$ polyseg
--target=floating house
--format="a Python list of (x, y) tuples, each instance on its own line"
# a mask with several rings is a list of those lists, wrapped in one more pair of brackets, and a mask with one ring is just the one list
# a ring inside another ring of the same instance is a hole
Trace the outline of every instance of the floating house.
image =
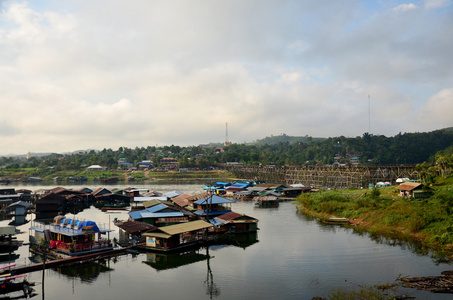
[(231, 212), (217, 217), (213, 220), (217, 226), (219, 230), (218, 231), (233, 233), (243, 233), (256, 232), (258, 229), (258, 219), (248, 216), (244, 214), (240, 214), (235, 212)]
[(150, 224), (144, 222), (136, 221), (121, 221), (115, 219), (113, 224), (119, 228), (119, 243), (122, 245), (127, 245), (131, 243), (141, 243), (146, 241), (143, 233), (156, 229), (156, 227)]
[(63, 254), (73, 256), (82, 255), (107, 250), (113, 249), (113, 245), (109, 238), (104, 236), (113, 230), (102, 228), (97, 225), (94, 221), (85, 221), (72, 219), (61, 216), (56, 216), (51, 224), (45, 224), (33, 220), (30, 229), (30, 242), (35, 248), (44, 247), (46, 251), (56, 254)]
[(296, 197), (303, 193), (306, 193), (311, 192), (312, 188), (311, 187), (307, 187), (304, 186), (300, 187), (289, 187), (281, 189), (280, 191), (284, 197), (289, 197), (291, 198)]
[(279, 205), (279, 201), (278, 197), (274, 196), (257, 196), (259, 197), (254, 197), (255, 205), (255, 206), (262, 207), (278, 207)]
[(146, 238), (146, 243), (145, 248), (149, 250), (164, 251), (170, 251), (192, 246), (195, 246), (208, 241), (208, 230), (215, 228), (212, 224), (202, 220), (198, 220), (192, 222), (156, 228), (156, 230), (143, 234)]
[(204, 197), (191, 203), (190, 206), (195, 209), (194, 214), (200, 217), (208, 218), (212, 218), (226, 213), (231, 212), (231, 205), (234, 201), (226, 199), (217, 195), (209, 195), (209, 194)]
[(18, 201), (9, 205), (6, 209), (6, 211), (9, 211), (11, 215), (18, 216), (24, 216), (27, 214), (27, 210), (31, 207), (32, 204), (27, 202), (22, 201)]
[(245, 190), (246, 188), (250, 186), (250, 184), (246, 183), (235, 183), (229, 186), (225, 187), (225, 194), (228, 196), (234, 196), (234, 193)]
[(189, 207), (190, 201), (189, 201), (192, 196), (192, 195), (185, 193), (183, 193), (171, 199), (172, 202), (179, 207), (184, 208), (185, 208)]
[(16, 193), (15, 189), (13, 188), (9, 188), (5, 189), (0, 189), (0, 209), (3, 209), (10, 205), (12, 203), (16, 202), (20, 200), (20, 195)]
[(42, 213), (53, 212), (57, 213), (66, 209), (67, 199), (63, 196), (52, 192), (48, 192), (44, 194), (41, 197), (35, 201), (35, 209), (36, 213)]
[(129, 212), (129, 216), (130, 220), (144, 222), (158, 227), (172, 225), (180, 223), (185, 223), (189, 222), (189, 217), (191, 214), (186, 211), (175, 208), (161, 203), (150, 207), (146, 209), (137, 211), (133, 211)]

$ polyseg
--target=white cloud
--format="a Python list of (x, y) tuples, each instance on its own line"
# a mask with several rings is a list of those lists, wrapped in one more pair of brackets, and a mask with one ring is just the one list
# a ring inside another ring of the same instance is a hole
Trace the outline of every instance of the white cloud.
[(417, 6), (415, 4), (411, 3), (407, 4), (402, 4), (398, 6), (393, 9), (394, 11), (403, 12), (409, 11), (412, 10), (417, 9)]
[[(453, 19), (451, 10), (445, 8), (441, 14), (433, 15), (411, 3), (399, 5), (395, 10), (412, 12), (392, 14), (392, 1), (366, 10), (354, 2), (282, 1), (259, 1), (197, 2), (182, 0), (175, 2), (147, 1), (101, 1), (94, 2), (3, 2), (0, 25), (0, 106), (10, 113), (3, 114), (0, 153), (50, 151), (68, 151), (86, 148), (110, 148), (168, 144), (191, 145), (224, 140), (225, 122), (229, 123), (230, 140), (237, 142), (251, 141), (274, 134), (325, 136), (357, 136), (368, 130), (368, 95), (371, 95), (371, 133), (390, 135), (403, 131), (435, 129), (449, 122), (434, 114), (435, 94), (453, 88), (453, 61), (450, 56), (453, 45)], [(422, 125), (413, 124), (414, 115), (423, 106), (431, 113)], [(426, 7), (445, 6), (449, 2), (429, 2)]]
[[(422, 122), (423, 126), (425, 126), (432, 129), (438, 129), (452, 126), (453, 98), (453, 88), (449, 88), (440, 91), (432, 96), (420, 109), (418, 119)], [(439, 128), (435, 128), (434, 126), (441, 127)]]
[(429, 9), (434, 9), (443, 7), (451, 5), (451, 0), (425, 0), (425, 7)]

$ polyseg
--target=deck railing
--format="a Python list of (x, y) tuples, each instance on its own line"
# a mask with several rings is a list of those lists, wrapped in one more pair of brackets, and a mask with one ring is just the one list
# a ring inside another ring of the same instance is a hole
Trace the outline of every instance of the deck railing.
[(102, 239), (100, 240), (91, 242), (77, 243), (71, 243), (59, 242), (56, 247), (56, 251), (67, 254), (73, 254), (90, 251), (95, 250), (99, 250), (108, 249), (112, 247), (112, 246), (111, 242), (107, 239)]

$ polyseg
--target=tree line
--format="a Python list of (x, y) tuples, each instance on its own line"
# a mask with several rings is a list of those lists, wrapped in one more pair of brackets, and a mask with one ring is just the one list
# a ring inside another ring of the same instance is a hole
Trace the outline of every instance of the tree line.
[[(48, 155), (32, 157), (28, 159), (16, 157), (0, 157), (0, 167), (8, 169), (29, 168), (50, 168), (58, 170), (80, 170), (94, 164), (106, 166), (112, 170), (122, 168), (137, 167), (140, 162), (148, 160), (154, 168), (162, 168), (161, 159), (171, 157), (175, 159), (179, 168), (208, 168), (221, 163), (234, 162), (250, 165), (306, 165), (349, 164), (353, 163), (378, 165), (389, 164), (420, 164), (424, 162), (439, 162), (445, 164), (452, 160), (451, 147), (453, 143), (453, 133), (449, 130), (437, 130), (432, 132), (418, 133), (400, 133), (395, 136), (391, 137), (366, 133), (361, 136), (351, 138), (342, 136), (323, 139), (307, 137), (301, 141), (285, 135), (273, 138), (266, 138), (263, 145), (263, 140), (250, 144), (244, 144), (193, 146), (183, 147), (174, 145), (157, 147), (153, 146), (132, 148), (120, 147), (116, 150), (106, 149), (99, 151), (93, 150), (69, 154), (61, 154), (53, 153)], [(123, 166), (119, 161), (131, 163)]]

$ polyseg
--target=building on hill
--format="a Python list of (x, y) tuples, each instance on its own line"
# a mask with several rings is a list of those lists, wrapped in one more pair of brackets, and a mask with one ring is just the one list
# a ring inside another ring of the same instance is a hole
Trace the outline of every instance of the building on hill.
[(177, 159), (170, 157), (165, 157), (167, 158), (162, 158), (160, 162), (162, 167), (162, 168), (167, 169), (176, 169), (178, 165), (178, 163)]
[(415, 199), (420, 199), (429, 198), (433, 194), (431, 189), (427, 187), (424, 187), (421, 183), (413, 182), (404, 182), (397, 187), (398, 190), (400, 190), (400, 196), (402, 196)]

